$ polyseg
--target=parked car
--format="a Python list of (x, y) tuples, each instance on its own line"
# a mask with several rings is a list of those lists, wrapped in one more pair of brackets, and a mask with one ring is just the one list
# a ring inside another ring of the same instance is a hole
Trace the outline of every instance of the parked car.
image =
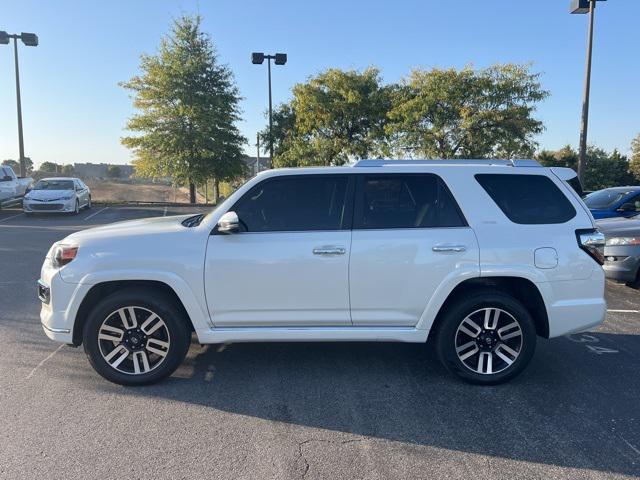
[(10, 166), (4, 165), (0, 165), (0, 208), (6, 208), (12, 206), (19, 205), (22, 201), (26, 191), (33, 181), (33, 179), (28, 177), (18, 177)]
[(64, 212), (77, 214), (83, 208), (91, 209), (92, 203), (90, 189), (79, 178), (56, 177), (54, 178), (45, 178), (38, 181), (29, 191), (24, 197), (23, 206), (25, 214), (41, 213)]
[(640, 288), (640, 213), (632, 217), (601, 220), (597, 221), (598, 229), (605, 235), (606, 241), (604, 253), (605, 257), (604, 269), (606, 277), (615, 280), (622, 281), (635, 288)]
[(640, 212), (640, 186), (626, 186), (609, 188), (593, 192), (587, 195), (584, 199), (585, 203), (589, 208), (595, 219), (600, 219), (616, 217), (630, 217)]
[(145, 219), (112, 224), (75, 233), (52, 245), (43, 264), (39, 286), (42, 325), (49, 338), (72, 345), (82, 345), (95, 371), (113, 382), (130, 385), (150, 384), (174, 372), (189, 349), (192, 330), (201, 344), (268, 341), (374, 341), (429, 342), (449, 370), (472, 383), (491, 384), (507, 381), (523, 370), (534, 353), (537, 337), (555, 337), (595, 327), (605, 318), (603, 258), (604, 236), (595, 229), (594, 221), (578, 194), (567, 184), (576, 177), (570, 169), (542, 167), (535, 161), (360, 161), (353, 167), (284, 169), (261, 172), (209, 214)]

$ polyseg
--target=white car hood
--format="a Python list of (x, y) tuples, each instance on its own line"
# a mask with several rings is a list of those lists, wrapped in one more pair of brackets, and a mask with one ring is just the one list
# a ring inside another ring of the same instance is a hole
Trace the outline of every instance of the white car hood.
[(28, 200), (52, 200), (59, 199), (63, 197), (67, 197), (75, 195), (75, 191), (71, 190), (31, 190), (28, 194)]
[(185, 219), (193, 216), (193, 214), (189, 215), (185, 215), (165, 217), (156, 217), (118, 222), (113, 223), (80, 231), (70, 235), (62, 242), (81, 244), (93, 240), (101, 240), (126, 237), (143, 236), (187, 230), (189, 229), (180, 223)]

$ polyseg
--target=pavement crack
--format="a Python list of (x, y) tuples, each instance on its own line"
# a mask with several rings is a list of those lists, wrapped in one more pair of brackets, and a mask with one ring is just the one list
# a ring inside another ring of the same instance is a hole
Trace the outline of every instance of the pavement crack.
[(308, 439), (298, 443), (297, 447), (298, 449), (298, 457), (297, 461), (303, 460), (304, 466), (301, 478), (305, 479), (310, 469), (310, 464), (304, 453), (304, 447), (311, 443), (319, 443), (339, 445), (345, 445), (355, 443), (364, 442), (366, 439), (351, 439), (338, 441), (334, 440), (318, 439)]

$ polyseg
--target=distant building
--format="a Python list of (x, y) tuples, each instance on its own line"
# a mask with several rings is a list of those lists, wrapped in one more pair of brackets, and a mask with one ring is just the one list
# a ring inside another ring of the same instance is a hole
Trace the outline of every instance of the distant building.
[[(74, 163), (74, 174), (80, 177), (87, 178), (108, 178), (109, 176), (107, 170), (110, 164), (102, 163), (98, 164), (92, 163)], [(131, 177), (134, 172), (134, 167), (131, 165), (117, 165), (120, 171), (120, 174), (119, 178), (125, 179)]]
[(271, 168), (271, 161), (270, 157), (260, 157), (259, 165), (256, 157), (246, 156), (242, 158), (247, 167), (248, 176), (250, 177), (256, 175), (260, 171), (266, 170)]

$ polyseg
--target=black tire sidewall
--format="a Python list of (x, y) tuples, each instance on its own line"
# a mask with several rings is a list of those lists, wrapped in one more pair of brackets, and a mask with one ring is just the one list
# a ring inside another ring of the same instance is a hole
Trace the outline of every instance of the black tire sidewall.
[[(189, 348), (191, 333), (185, 322), (184, 315), (177, 306), (163, 298), (153, 291), (144, 289), (133, 289), (113, 293), (97, 304), (88, 316), (83, 329), (83, 347), (93, 368), (102, 376), (112, 382), (123, 385), (144, 385), (154, 383), (172, 374), (182, 362)], [(159, 315), (167, 326), (171, 339), (171, 346), (163, 363), (150, 372), (145, 374), (133, 375), (120, 372), (111, 367), (103, 358), (98, 345), (98, 332), (103, 321), (116, 310), (126, 306), (136, 306), (146, 308)]]
[[(525, 307), (517, 300), (510, 296), (496, 293), (487, 293), (485, 294), (475, 294), (465, 299), (461, 299), (457, 304), (448, 309), (438, 327), (436, 338), (436, 346), (439, 358), (447, 369), (470, 383), (489, 385), (507, 382), (521, 373), (530, 361), (535, 351), (537, 337), (534, 321)], [(523, 344), (520, 354), (514, 363), (503, 371), (495, 374), (480, 374), (472, 371), (462, 363), (455, 350), (455, 337), (457, 329), (460, 323), (466, 316), (475, 311), (487, 307), (499, 308), (508, 312), (519, 322), (523, 336)]]

